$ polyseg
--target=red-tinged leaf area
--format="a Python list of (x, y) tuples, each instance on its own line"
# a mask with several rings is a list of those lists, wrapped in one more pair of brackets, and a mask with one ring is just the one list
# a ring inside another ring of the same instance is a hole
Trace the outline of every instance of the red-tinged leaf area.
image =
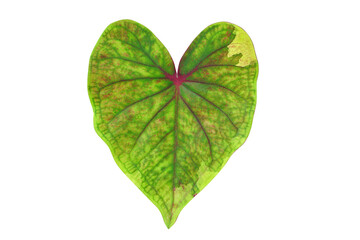
[(224, 22), (216, 23), (203, 30), (190, 45), (181, 60), (177, 72), (169, 52), (150, 30), (138, 23), (130, 20), (121, 20), (108, 26), (95, 46), (90, 59), (88, 82), (88, 90), (94, 113), (94, 124), (97, 133), (108, 145), (116, 162), (120, 168), (131, 180), (159, 209), (168, 228), (174, 224), (181, 210), (213, 179), (226, 163), (230, 157), (245, 141), (250, 131), (256, 103), (256, 84), (258, 65), (252, 41), (243, 29), (233, 24)]

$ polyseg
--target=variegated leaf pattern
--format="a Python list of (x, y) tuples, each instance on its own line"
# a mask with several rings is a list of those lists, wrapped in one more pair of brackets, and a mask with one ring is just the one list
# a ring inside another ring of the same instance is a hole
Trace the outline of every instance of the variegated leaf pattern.
[(244, 30), (234, 24), (222, 22), (211, 25), (201, 32), (190, 45), (181, 60), (177, 72), (169, 52), (150, 30), (138, 23), (130, 20), (121, 20), (108, 26), (97, 43), (91, 55), (88, 79), (88, 90), (94, 113), (94, 124), (97, 133), (108, 145), (116, 162), (121, 169), (148, 198), (159, 208), (168, 229), (174, 224), (182, 208), (205, 187), (222, 168), (234, 151), (244, 143), (250, 131), (256, 103), (256, 84), (258, 65), (252, 41)]

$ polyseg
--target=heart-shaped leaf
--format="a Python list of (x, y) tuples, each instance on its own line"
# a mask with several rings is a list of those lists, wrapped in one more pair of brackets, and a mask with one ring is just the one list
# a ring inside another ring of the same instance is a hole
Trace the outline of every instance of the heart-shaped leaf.
[(108, 26), (97, 43), (91, 56), (88, 80), (88, 89), (95, 116), (94, 121), (96, 132), (108, 145), (118, 166), (159, 209), (168, 228), (173, 225), (183, 207), (212, 180), (225, 164), (234, 151), (244, 143), (250, 131), (256, 102), (256, 84), (258, 65), (254, 49), (251, 40), (244, 30), (233, 24), (222, 22), (213, 24), (201, 32), (191, 44), (180, 61), (178, 73), (168, 51), (152, 32), (140, 24), (130, 20), (121, 20)]

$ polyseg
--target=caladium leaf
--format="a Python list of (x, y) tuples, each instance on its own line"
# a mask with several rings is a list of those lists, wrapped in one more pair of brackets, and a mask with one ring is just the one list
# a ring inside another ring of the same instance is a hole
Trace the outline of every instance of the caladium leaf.
[(168, 228), (173, 225), (183, 207), (210, 182), (225, 164), (234, 151), (244, 143), (250, 131), (256, 102), (256, 84), (258, 65), (252, 42), (244, 30), (233, 24), (225, 22), (216, 23), (203, 30), (190, 45), (181, 60), (177, 72), (168, 51), (152, 32), (140, 24), (130, 20), (121, 20), (108, 26), (97, 43), (91, 55), (88, 80), (88, 89), (94, 112), (94, 124), (97, 133), (108, 145), (118, 166), (131, 180), (159, 209)]

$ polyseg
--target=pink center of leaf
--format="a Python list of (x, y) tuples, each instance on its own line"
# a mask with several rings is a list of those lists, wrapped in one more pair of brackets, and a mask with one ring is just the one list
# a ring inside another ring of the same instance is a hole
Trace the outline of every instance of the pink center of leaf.
[(178, 86), (181, 86), (183, 82), (186, 82), (186, 77), (188, 76), (184, 75), (179, 75), (176, 73), (172, 75), (166, 74), (166, 77), (173, 82), (177, 89), (178, 88), (180, 87)]

